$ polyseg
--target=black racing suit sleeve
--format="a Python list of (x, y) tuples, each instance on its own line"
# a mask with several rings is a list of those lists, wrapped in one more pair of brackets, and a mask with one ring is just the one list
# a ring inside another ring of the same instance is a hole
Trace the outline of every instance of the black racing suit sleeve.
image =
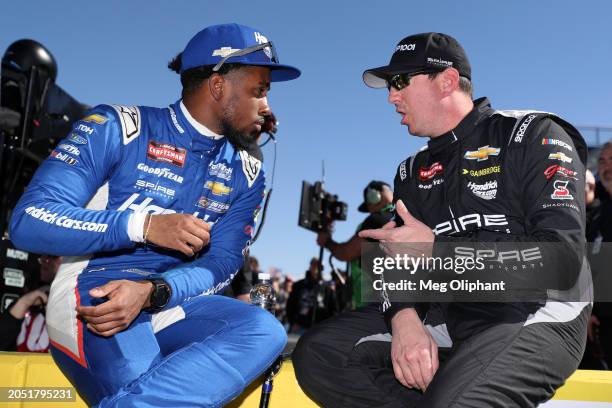
[[(407, 168), (411, 161), (409, 157), (406, 161), (402, 162), (398, 168), (394, 181), (394, 197), (393, 199), (394, 205), (400, 198), (412, 215), (419, 219), (422, 219), (420, 212), (414, 201), (410, 199), (410, 194), (404, 181), (408, 176)], [(424, 320), (430, 304), (423, 302), (390, 302), (383, 288), (381, 307), (387, 326), (391, 332), (391, 319), (400, 311), (407, 308), (414, 308), (421, 320)], [(394, 220), (398, 226), (404, 225), (402, 219), (396, 215)]]
[(539, 243), (541, 262), (531, 269), (510, 271), (506, 275), (524, 289), (542, 292), (547, 289), (567, 290), (573, 287), (583, 266), (585, 237), (585, 164), (577, 151), (583, 151), (584, 140), (571, 137), (565, 129), (550, 118), (543, 118), (529, 131), (518, 146), (511, 143), (503, 171), (513, 172), (511, 179), (516, 182), (509, 186), (498, 186), (498, 199), (519, 200), (522, 213), (514, 225), (522, 225), (523, 231), (509, 233), (482, 227), (463, 236), (436, 236), (433, 256), (455, 256), (457, 246), (468, 244), (477, 250), (495, 250), (500, 247), (508, 248), (511, 243), (519, 243), (516, 248), (523, 248), (520, 243)]

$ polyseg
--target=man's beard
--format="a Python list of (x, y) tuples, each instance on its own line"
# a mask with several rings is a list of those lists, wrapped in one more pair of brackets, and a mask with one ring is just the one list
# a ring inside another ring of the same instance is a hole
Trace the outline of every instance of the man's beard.
[(224, 113), (221, 123), (221, 132), (229, 141), (233, 145), (235, 149), (248, 151), (256, 142), (258, 134), (254, 133), (248, 134), (243, 130), (237, 129), (233, 124), (233, 117), (236, 110), (233, 101), (230, 102)]
[(222, 133), (237, 150), (249, 150), (249, 147), (255, 144), (256, 136), (247, 134), (243, 131), (236, 129), (230, 122), (227, 118), (224, 118), (221, 123), (221, 129)]

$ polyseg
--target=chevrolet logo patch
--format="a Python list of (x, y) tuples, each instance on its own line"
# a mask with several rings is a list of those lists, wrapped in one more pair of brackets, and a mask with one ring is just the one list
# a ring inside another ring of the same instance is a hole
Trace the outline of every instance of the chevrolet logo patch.
[(205, 188), (210, 189), (214, 195), (228, 195), (232, 190), (232, 188), (226, 186), (222, 183), (219, 182), (207, 181), (205, 185)]
[(487, 160), (491, 156), (497, 156), (500, 152), (500, 148), (491, 147), (487, 145), (488, 146), (481, 147), (475, 151), (466, 151), (464, 158), (469, 160), (473, 160), (482, 161)]
[(88, 122), (92, 122), (101, 125), (107, 122), (108, 118), (98, 114), (92, 114), (82, 119), (82, 121)]

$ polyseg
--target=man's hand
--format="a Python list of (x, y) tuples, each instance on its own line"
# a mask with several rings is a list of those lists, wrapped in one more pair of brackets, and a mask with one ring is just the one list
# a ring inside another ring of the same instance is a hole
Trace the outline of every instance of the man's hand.
[(395, 376), (405, 387), (418, 388), (424, 392), (427, 388), (439, 366), (437, 345), (420, 320), (414, 309), (410, 308), (399, 311), (392, 319), (392, 338), (391, 357)]
[(45, 286), (27, 293), (19, 298), (15, 303), (10, 309), (10, 312), (12, 316), (19, 320), (23, 319), (30, 308), (35, 305), (43, 305), (47, 303), (48, 297), (46, 291), (48, 291), (49, 287)]
[(115, 280), (109, 282), (102, 286), (90, 290), (89, 293), (93, 298), (109, 298), (106, 302), (96, 306), (77, 306), (76, 310), (81, 317), (86, 320), (88, 329), (94, 333), (102, 336), (109, 337), (121, 331), (125, 330), (138, 315), (142, 309), (148, 306), (150, 296), (153, 290), (153, 284), (148, 281)]
[(145, 223), (145, 240), (161, 247), (177, 250), (188, 256), (193, 256), (209, 243), (210, 239), (210, 224), (192, 215), (186, 214), (164, 214), (160, 215), (151, 215), (149, 221)]
[[(402, 218), (404, 225), (399, 227), (395, 227), (395, 222), (391, 221), (381, 228), (360, 231), (358, 235), (362, 238), (371, 238), (377, 240), (382, 243), (388, 253), (404, 253), (410, 249), (414, 249), (417, 256), (427, 256), (431, 255), (433, 242), (435, 236), (429, 227), (411, 215), (401, 200), (397, 200), (396, 209), (398, 215)], [(413, 248), (408, 248), (404, 245), (392, 245), (395, 244), (407, 244), (405, 243), (426, 244)]]

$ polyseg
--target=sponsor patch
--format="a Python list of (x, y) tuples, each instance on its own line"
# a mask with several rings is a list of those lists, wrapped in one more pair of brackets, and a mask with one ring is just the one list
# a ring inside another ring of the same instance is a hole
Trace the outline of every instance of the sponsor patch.
[(262, 165), (261, 161), (254, 157), (250, 155), (244, 150), (240, 150), (239, 154), (241, 158), (242, 168), (245, 175), (247, 179), (247, 183), (249, 188), (253, 185), (258, 176), (261, 169)]
[(491, 147), (487, 145), (479, 148), (473, 151), (468, 151), (464, 154), (464, 158), (470, 160), (475, 160), (479, 162), (486, 160), (491, 156), (498, 156), (500, 152), (501, 148)]
[(557, 200), (572, 200), (575, 198), (571, 194), (567, 186), (569, 182), (568, 180), (556, 180), (554, 183), (554, 191), (551, 195), (551, 198)]
[(147, 157), (152, 160), (160, 162), (165, 162), (181, 168), (184, 167), (186, 156), (186, 149), (167, 144), (160, 143), (153, 141), (149, 141), (147, 152)]
[(480, 198), (487, 200), (491, 200), (496, 198), (498, 184), (496, 179), (492, 181), (488, 181), (482, 184), (478, 184), (473, 182), (469, 182), (467, 186), (471, 191), (475, 195)]
[(578, 207), (574, 204), (566, 202), (561, 202), (559, 203), (546, 203), (542, 204), (542, 208), (545, 209), (555, 207), (565, 207), (573, 209), (577, 211), (580, 211)]
[(464, 175), (468, 175), (474, 177), (480, 177), (485, 176), (496, 173), (501, 173), (501, 166), (499, 165), (495, 165), (497, 166), (492, 166), (481, 169), (475, 170), (462, 169), (462, 174)]
[(215, 176), (223, 179), (228, 181), (232, 179), (233, 168), (228, 166), (224, 163), (210, 163), (209, 165), (208, 172), (210, 176)]
[(222, 196), (224, 195), (228, 195), (232, 190), (233, 189), (229, 187), (224, 185), (224, 184), (219, 182), (207, 181), (204, 186), (206, 189), (210, 189), (214, 195)]
[(234, 49), (230, 46), (226, 47), (222, 47), (218, 49), (213, 50), (212, 56), (218, 56), (223, 58), (232, 53), (238, 51), (240, 51), (240, 49)]
[(420, 183), (418, 184), (418, 188), (423, 189), (431, 189), (435, 186), (440, 185), (444, 182), (444, 179), (442, 178), (438, 179), (434, 179), (430, 184), (424, 184)]
[(170, 112), (171, 119), (176, 129), (182, 134), (184, 133), (184, 129), (182, 128), (178, 122), (176, 114), (173, 108), (169, 106), (168, 108)]
[(564, 177), (573, 179), (577, 180), (577, 172), (566, 168), (559, 165), (552, 165), (547, 168), (544, 172), (546, 179), (549, 180), (556, 175), (559, 175)]
[(6, 255), (7, 259), (8, 258), (16, 259), (22, 261), (27, 261), (29, 256), (27, 252), (11, 248), (7, 248)]
[(90, 135), (92, 135), (94, 131), (94, 129), (84, 124), (80, 124), (75, 128), (78, 130), (86, 133)]
[(94, 113), (82, 119), (82, 121), (95, 123), (100, 125), (105, 124), (108, 120), (108, 118), (102, 115)]
[(145, 180), (140, 179), (136, 181), (135, 188), (140, 190), (144, 190), (152, 194), (153, 194), (165, 197), (173, 198), (175, 195), (175, 190), (164, 186), (157, 183), (152, 183)]
[(25, 287), (25, 276), (23, 271), (18, 269), (10, 268), (6, 267), (3, 269), (3, 273), (4, 285), (7, 286), (21, 288)]
[(252, 237), (253, 231), (253, 226), (251, 225), (246, 225), (244, 228), (244, 233), (250, 237)]
[(144, 173), (151, 174), (155, 176), (165, 178), (178, 183), (182, 185), (184, 178), (181, 176), (174, 173), (168, 168), (161, 168), (151, 167), (142, 162), (137, 165), (137, 169), (144, 172)]
[(432, 179), (435, 175), (439, 174), (443, 174), (443, 165), (437, 162), (428, 167), (420, 167), (419, 172), (419, 177), (422, 181), (426, 181)]
[(555, 152), (557, 153), (553, 153), (549, 154), (548, 159), (554, 160), (558, 160), (566, 163), (570, 163), (574, 160), (573, 159), (569, 157), (562, 152)]
[(406, 165), (406, 161), (404, 160), (400, 165), (399, 169), (399, 173), (401, 181), (403, 181), (405, 180), (407, 176)]
[(229, 210), (230, 204), (213, 200), (209, 200), (206, 204), (205, 208), (211, 211), (222, 214), (223, 213), (227, 212)]
[(72, 166), (78, 163), (78, 160), (72, 157), (65, 153), (60, 152), (53, 150), (50, 155), (51, 157), (62, 161)]
[(542, 141), (542, 145), (553, 145), (562, 147), (572, 152), (573, 150), (572, 146), (565, 142), (557, 139), (549, 138), (543, 138)]
[(25, 209), (24, 212), (30, 216), (46, 223), (55, 225), (64, 228), (85, 231), (104, 233), (109, 225), (102, 223), (98, 223), (71, 219), (64, 215), (60, 217), (57, 212), (53, 213), (44, 208), (39, 208), (32, 206)]
[(507, 226), (508, 222), (505, 215), (489, 214), (481, 214), (476, 213), (472, 214), (469, 214), (437, 224), (433, 231), (435, 235), (446, 234), (455, 234), (455, 233), (468, 231), (472, 229), (478, 229), (484, 227), (503, 226)]
[(68, 137), (67, 140), (71, 142), (73, 142), (77, 144), (83, 145), (87, 144), (87, 139), (75, 133), (71, 133)]
[(522, 123), (519, 128), (514, 139), (515, 143), (521, 143), (527, 129), (527, 128), (532, 121), (536, 118), (536, 115), (532, 114), (533, 115), (528, 116)]
[(80, 156), (80, 152), (79, 148), (71, 144), (62, 143), (57, 146), (58, 148), (76, 156)]
[(141, 127), (141, 120), (139, 107), (133, 106), (129, 106), (111, 105), (116, 111), (118, 113), (122, 129), (124, 146), (128, 144), (140, 135)]

